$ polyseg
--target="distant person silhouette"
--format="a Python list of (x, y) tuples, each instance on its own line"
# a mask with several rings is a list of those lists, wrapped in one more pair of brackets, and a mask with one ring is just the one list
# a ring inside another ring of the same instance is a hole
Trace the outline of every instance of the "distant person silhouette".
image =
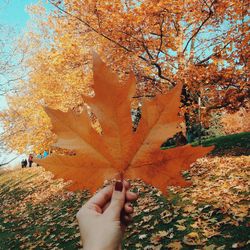
[(26, 168), (27, 166), (27, 160), (25, 159), (24, 158), (21, 162), (21, 164), (22, 168)]
[(29, 161), (29, 167), (32, 167), (33, 159), (33, 155), (31, 154), (29, 154), (28, 163)]

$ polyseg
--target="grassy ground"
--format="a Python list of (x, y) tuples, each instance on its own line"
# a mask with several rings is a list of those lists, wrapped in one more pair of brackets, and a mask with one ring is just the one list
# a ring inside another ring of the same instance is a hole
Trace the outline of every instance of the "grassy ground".
[[(214, 155), (220, 156), (227, 155), (250, 155), (250, 132), (242, 132), (244, 133), (233, 134), (231, 135), (214, 137), (202, 140), (201, 145), (205, 146), (210, 146), (215, 145), (215, 149), (209, 154)], [(193, 146), (197, 146), (199, 145), (198, 141), (196, 141), (190, 144)], [(171, 146), (167, 147), (162, 147), (161, 149), (163, 150), (175, 147), (176, 146)]]
[[(242, 133), (225, 136), (216, 137), (207, 139), (202, 141), (202, 145), (204, 146), (208, 146), (215, 145), (215, 149), (212, 152), (213, 155), (222, 155), (226, 154), (235, 155), (242, 155), (242, 154), (246, 155), (250, 155), (250, 132), (246, 132)], [(195, 142), (191, 145), (195, 146), (198, 145), (198, 142)]]
[(77, 225), (75, 219), (75, 215), (77, 211), (88, 196), (87, 192), (79, 193), (69, 193), (64, 190), (65, 183), (58, 180), (53, 180), (48, 172), (44, 172), (42, 168), (34, 167), (35, 168), (18, 170), (0, 175), (0, 249), (6, 250), (7, 249), (77, 249), (80, 247), (79, 242), (79, 237)]
[[(132, 182), (133, 188), (139, 191), (140, 197), (134, 205), (135, 211), (134, 219), (127, 231), (123, 243), (123, 248), (128, 250), (139, 249), (202, 249), (206, 250), (221, 249), (249, 249), (249, 234), (250, 236), (248, 211), (249, 203), (249, 178), (250, 156), (219, 156), (212, 155), (208, 157), (200, 159), (192, 166), (190, 171), (182, 173), (186, 179), (192, 180), (193, 185), (187, 188), (170, 188), (168, 197), (163, 197), (158, 190), (138, 180)], [(66, 183), (61, 180), (54, 180), (51, 174), (44, 171), (40, 166), (29, 169), (21, 169), (0, 174), (0, 249), (80, 249), (81, 245), (79, 232), (75, 216), (76, 212), (89, 197), (88, 192), (79, 192), (73, 193), (65, 190)], [(217, 139), (218, 145), (232, 145), (239, 143), (238, 138), (233, 142), (234, 137), (225, 144), (226, 138)]]

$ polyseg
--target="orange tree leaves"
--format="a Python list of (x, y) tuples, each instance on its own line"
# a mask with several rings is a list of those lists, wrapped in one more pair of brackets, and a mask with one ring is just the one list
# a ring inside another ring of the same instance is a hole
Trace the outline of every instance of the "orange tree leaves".
[(188, 145), (164, 151), (159, 149), (163, 141), (163, 136), (170, 137), (180, 130), (179, 124), (183, 120), (178, 116), (180, 103), (180, 97), (182, 86), (180, 83), (167, 94), (157, 97), (152, 101), (148, 101), (143, 105), (142, 114), (142, 118), (135, 134), (132, 130), (132, 123), (130, 109), (131, 95), (133, 94), (135, 86), (135, 80), (132, 75), (126, 84), (119, 84), (117, 76), (112, 73), (97, 56), (94, 60), (94, 83), (93, 88), (95, 92), (95, 97), (87, 99), (87, 102), (99, 120), (102, 127), (102, 135), (98, 134), (92, 127), (87, 112), (83, 112), (79, 115), (73, 111), (63, 112), (57, 110), (47, 109), (46, 111), (51, 119), (54, 131), (58, 136), (57, 147), (65, 148), (76, 151), (74, 156), (54, 154), (46, 159), (37, 161), (43, 165), (47, 169), (55, 173), (56, 177), (62, 177), (67, 180), (69, 179), (74, 181), (72, 189), (88, 188), (93, 191), (102, 184), (103, 180), (119, 176), (119, 178), (141, 178), (146, 182), (155, 186), (164, 192), (167, 185), (177, 185), (184, 186), (187, 184), (181, 176), (181, 171), (187, 168), (193, 161), (209, 152), (211, 148), (206, 148), (198, 147), (194, 148)]
[[(183, 93), (183, 103), (182, 112), (187, 116), (187, 123), (197, 123), (199, 117), (197, 113), (199, 95), (201, 99), (201, 104), (205, 112), (201, 113), (202, 122), (208, 124), (210, 114), (217, 109), (226, 109), (234, 112), (247, 105), (248, 89), (247, 80), (249, 76), (249, 45), (249, 21), (246, 1), (234, 0), (230, 1), (220, 1), (214, 0), (202, 1), (192, 0), (188, 1), (164, 0), (154, 1), (148, 0), (138, 1), (104, 0), (74, 0), (54, 1), (50, 0), (56, 9), (48, 8), (41, 3), (28, 7), (32, 18), (26, 33), (19, 43), (22, 50), (27, 51), (21, 67), (27, 70), (27, 76), (19, 83), (20, 87), (13, 97), (18, 100), (21, 95), (27, 100), (33, 99), (37, 108), (21, 104), (17, 107), (9, 104), (13, 119), (9, 122), (7, 111), (3, 114), (4, 118), (4, 129), (8, 135), (7, 139), (2, 138), (11, 149), (25, 151), (26, 147), (23, 138), (29, 138), (32, 148), (42, 150), (50, 147), (51, 140), (41, 140), (40, 134), (49, 134), (47, 117), (42, 118), (40, 123), (35, 124), (35, 134), (31, 125), (27, 122), (25, 132), (15, 120), (15, 111), (23, 107), (26, 111), (21, 113), (23, 120), (30, 120), (30, 113), (33, 118), (40, 117), (36, 110), (41, 109), (41, 105), (45, 105), (51, 108), (65, 111), (69, 108), (73, 108), (83, 103), (82, 94), (91, 95), (89, 86), (93, 83), (91, 50), (97, 51), (111, 68), (119, 74), (120, 79), (127, 80), (127, 72), (134, 71), (137, 81), (137, 90), (135, 96), (139, 101), (146, 96), (152, 96), (160, 92), (164, 93), (179, 82), (186, 84)], [(58, 7), (69, 13), (63, 13)]]

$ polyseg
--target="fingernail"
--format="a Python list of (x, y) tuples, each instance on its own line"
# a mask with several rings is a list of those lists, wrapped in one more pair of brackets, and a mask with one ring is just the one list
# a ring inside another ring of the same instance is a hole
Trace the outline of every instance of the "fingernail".
[(123, 183), (122, 182), (118, 182), (118, 180), (115, 184), (115, 191), (123, 192), (122, 191), (123, 187)]

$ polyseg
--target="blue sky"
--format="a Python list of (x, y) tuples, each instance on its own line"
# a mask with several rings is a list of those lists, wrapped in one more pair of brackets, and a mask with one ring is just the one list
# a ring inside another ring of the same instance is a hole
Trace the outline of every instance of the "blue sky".
[[(14, 29), (17, 34), (17, 35), (21, 33), (25, 29), (27, 21), (29, 20), (29, 16), (25, 9), (27, 5), (37, 2), (36, 0), (0, 0), (0, 24), (8, 26)], [(5, 98), (0, 96), (0, 110), (6, 107), (6, 105)], [(3, 35), (0, 36), (4, 36), (4, 33)]]
[(29, 17), (25, 9), (27, 5), (37, 2), (38, 1), (32, 0), (0, 0), (0, 22), (1, 24), (5, 24), (13, 27), (18, 31), (20, 32), (25, 26), (27, 21), (28, 21)]
[[(26, 26), (27, 21), (29, 20), (29, 16), (25, 9), (27, 5), (37, 2), (36, 0), (0, 0), (0, 24), (9, 26), (12, 28), (14, 28), (17, 35), (22, 33)], [(6, 103), (5, 98), (0, 96), (0, 110), (5, 108), (6, 107)], [(9, 154), (11, 155), (0, 156), (0, 163), (5, 160), (13, 158), (14, 154)], [(0, 128), (0, 133), (1, 131), (1, 126)], [(1, 34), (2, 36), (5, 34)]]

